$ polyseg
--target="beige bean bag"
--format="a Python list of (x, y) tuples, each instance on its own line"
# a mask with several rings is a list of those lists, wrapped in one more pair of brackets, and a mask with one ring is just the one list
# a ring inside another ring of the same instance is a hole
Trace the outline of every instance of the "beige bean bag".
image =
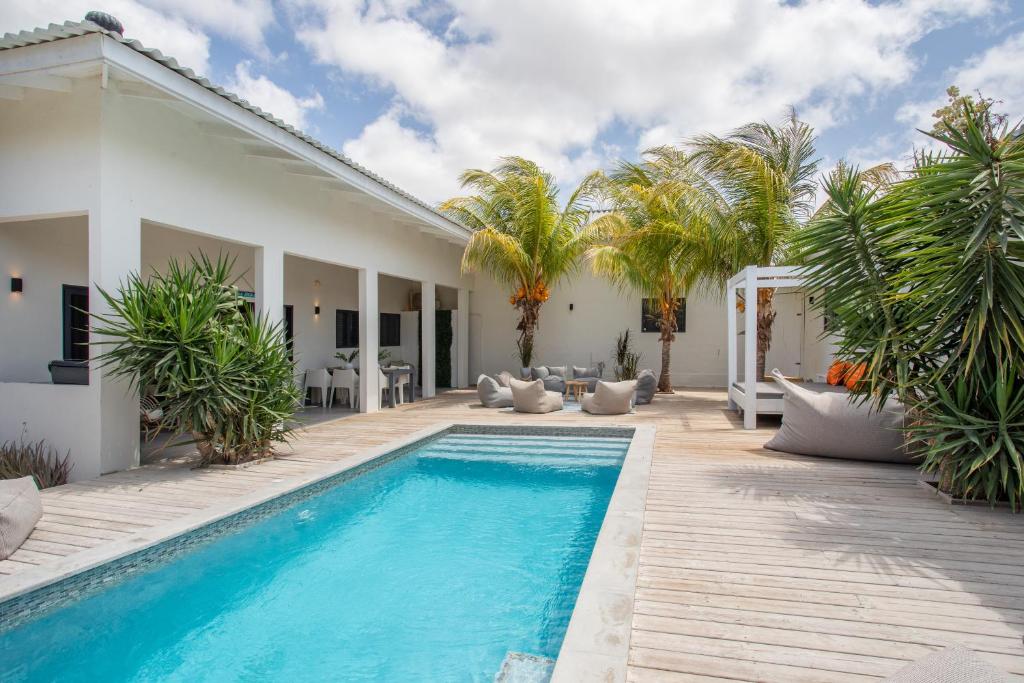
[(41, 498), (34, 480), (31, 476), (16, 479), (0, 480), (0, 560), (4, 560), (14, 553), (31, 533), (42, 515)]
[(818, 392), (786, 380), (777, 369), (771, 373), (784, 393), (782, 424), (765, 448), (789, 453), (881, 462), (906, 463), (911, 462), (904, 446), (904, 406), (894, 401), (889, 401), (879, 413), (868, 403), (852, 403), (848, 394), (831, 391)]
[(581, 400), (582, 411), (598, 415), (617, 415), (629, 413), (632, 409), (637, 383), (636, 379), (617, 382), (610, 382), (598, 381), (594, 393), (586, 393)]
[(499, 385), (499, 382), (495, 379), (483, 374), (478, 377), (477, 384), (478, 397), (480, 401), (485, 407), (492, 408), (505, 408), (513, 405), (512, 394), (511, 389)]
[(513, 407), (516, 412), (531, 413), (546, 413), (563, 409), (563, 398), (561, 393), (545, 390), (543, 380), (539, 379), (530, 382), (511, 379), (510, 384), (513, 401)]

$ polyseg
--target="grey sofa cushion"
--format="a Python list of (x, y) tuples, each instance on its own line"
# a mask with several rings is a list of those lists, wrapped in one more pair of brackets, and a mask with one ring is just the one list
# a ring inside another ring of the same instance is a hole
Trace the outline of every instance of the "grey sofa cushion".
[(629, 413), (632, 408), (636, 384), (636, 380), (610, 382), (598, 381), (594, 393), (584, 395), (581, 401), (581, 408), (588, 413), (602, 415), (616, 415)]
[(884, 462), (909, 463), (910, 459), (904, 446), (904, 436), (901, 430), (904, 422), (904, 406), (890, 400), (880, 412), (873, 409), (869, 403), (857, 404), (851, 402), (848, 394), (831, 392), (817, 392), (786, 380), (777, 369), (771, 373), (784, 392), (782, 425), (764, 448), (791, 453)]
[(567, 376), (567, 366), (546, 366), (549, 375), (553, 375), (565, 379)]
[(562, 409), (563, 405), (562, 394), (545, 390), (543, 381), (539, 380), (528, 382), (512, 380), (511, 385), (511, 391), (513, 399), (513, 405), (516, 412), (533, 413), (546, 413)]
[(533, 380), (543, 379), (549, 375), (550, 373), (546, 366), (537, 366), (530, 369), (530, 379)]
[(954, 645), (928, 655), (903, 667), (894, 675), (885, 679), (885, 683), (1009, 683), (1014, 679), (983, 660), (973, 652), (960, 645)]
[(637, 377), (635, 405), (645, 405), (651, 403), (657, 390), (657, 378), (652, 370), (646, 369), (640, 372)]
[(42, 515), (41, 498), (33, 477), (29, 476), (16, 479), (0, 480), (0, 560), (4, 560), (14, 553), (31, 533)]
[(546, 390), (555, 392), (563, 395), (565, 391), (565, 379), (556, 375), (550, 374), (543, 378), (542, 381)]
[(573, 378), (582, 380), (599, 379), (603, 376), (603, 369), (599, 366), (588, 368), (573, 366)]
[(499, 408), (508, 407), (513, 405), (511, 389), (499, 385), (498, 381), (491, 377), (481, 374), (477, 381), (477, 388), (479, 400), (485, 407), (492, 408)]

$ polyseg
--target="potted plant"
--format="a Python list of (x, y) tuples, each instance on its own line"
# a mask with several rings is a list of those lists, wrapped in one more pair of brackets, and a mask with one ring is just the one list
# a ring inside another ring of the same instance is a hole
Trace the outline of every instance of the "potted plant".
[(359, 349), (357, 347), (348, 354), (341, 352), (337, 352), (334, 356), (341, 361), (341, 369), (350, 369), (354, 368), (354, 363), (359, 353)]

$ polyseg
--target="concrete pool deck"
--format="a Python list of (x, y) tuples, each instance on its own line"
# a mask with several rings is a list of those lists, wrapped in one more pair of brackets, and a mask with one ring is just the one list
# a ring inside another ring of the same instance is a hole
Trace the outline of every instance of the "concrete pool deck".
[(593, 615), (574, 614), (573, 620), (597, 619), (602, 626), (588, 669), (575, 669), (574, 680), (689, 681), (695, 680), (832, 681), (874, 680), (891, 674), (907, 662), (948, 644), (961, 643), (1004, 670), (1024, 675), (1024, 518), (988, 508), (948, 506), (916, 485), (917, 471), (910, 467), (789, 456), (762, 449), (774, 429), (768, 421), (759, 430), (745, 431), (725, 406), (724, 390), (680, 390), (626, 416), (598, 418), (579, 413), (522, 416), (478, 407), (474, 392), (459, 391), (372, 415), (355, 415), (309, 427), (282, 458), (239, 470), (191, 470), (186, 463), (165, 462), (43, 492), (44, 517), (24, 547), (0, 566), (0, 596), (41, 577), (63, 575), (85, 557), (100, 558), (142, 538), (166, 535), (170, 528), (214, 516), (215, 511), (248, 504), (372, 457), (398, 440), (408, 440), (450, 423), (653, 426), (656, 434), (634, 563), (621, 553), (617, 564), (603, 561), (597, 548), (591, 568), (635, 583), (634, 598), (606, 604)]

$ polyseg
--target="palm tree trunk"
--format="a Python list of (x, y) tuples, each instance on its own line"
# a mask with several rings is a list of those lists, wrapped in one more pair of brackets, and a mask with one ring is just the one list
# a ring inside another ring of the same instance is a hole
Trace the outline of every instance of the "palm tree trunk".
[(661, 369), (658, 384), (658, 392), (668, 393), (672, 392), (670, 369), (671, 355), (671, 340), (664, 337), (664, 332), (662, 337), (661, 364)]
[(757, 294), (757, 341), (756, 374), (757, 380), (761, 380), (765, 374), (766, 355), (771, 346), (772, 328), (776, 315), (773, 306), (775, 290), (770, 288), (760, 288)]
[(663, 297), (660, 303), (660, 318), (659, 322), (660, 334), (660, 340), (662, 344), (661, 357), (661, 370), (658, 383), (658, 392), (672, 393), (670, 368), (671, 358), (671, 345), (675, 338), (676, 315), (677, 303), (675, 298), (671, 296)]
[(520, 320), (517, 326), (520, 332), (520, 337), (518, 343), (522, 367), (529, 367), (532, 362), (532, 358), (536, 327), (539, 317), (540, 302), (524, 301), (520, 306), (522, 311)]

